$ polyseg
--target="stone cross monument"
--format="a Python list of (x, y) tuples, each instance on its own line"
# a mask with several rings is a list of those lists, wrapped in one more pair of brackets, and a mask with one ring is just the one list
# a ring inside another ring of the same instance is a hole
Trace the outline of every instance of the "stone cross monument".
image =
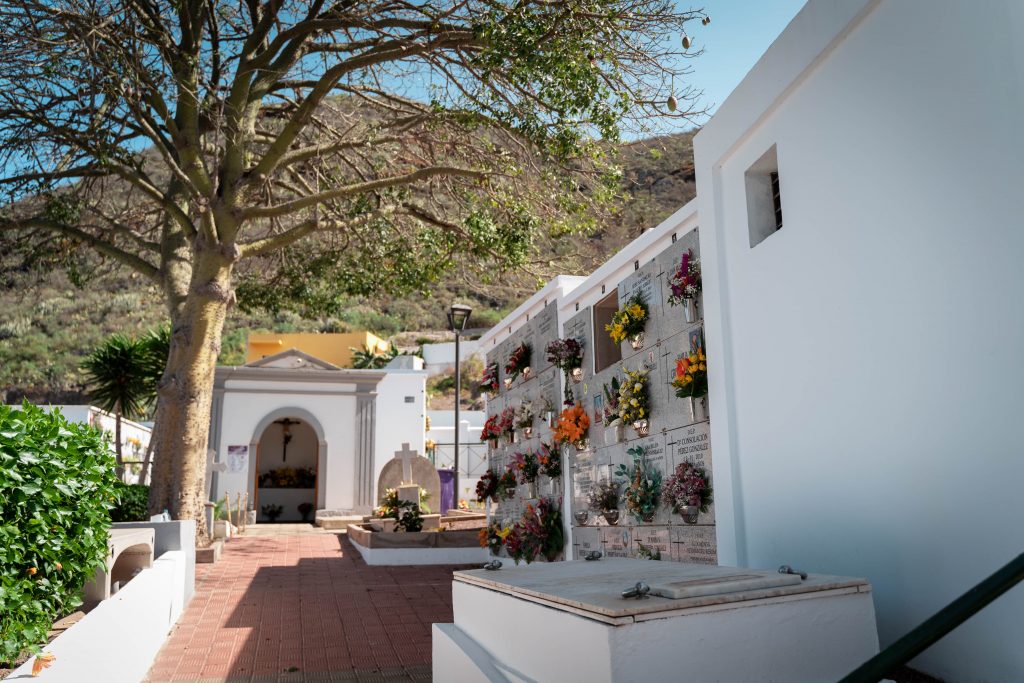
[(410, 448), (410, 443), (403, 443), (401, 450), (395, 452), (395, 459), (400, 461), (402, 466), (402, 480), (399, 486), (397, 487), (399, 500), (407, 501), (418, 504), (420, 499), (419, 494), (420, 487), (419, 483), (413, 480), (412, 467), (412, 462), (414, 458), (418, 457), (418, 453)]

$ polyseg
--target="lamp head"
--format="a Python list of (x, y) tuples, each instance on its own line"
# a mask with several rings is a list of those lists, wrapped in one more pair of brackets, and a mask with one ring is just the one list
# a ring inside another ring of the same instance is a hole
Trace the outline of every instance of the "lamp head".
[(462, 304), (453, 304), (447, 314), (448, 321), (450, 330), (458, 334), (464, 331), (472, 310), (469, 306)]

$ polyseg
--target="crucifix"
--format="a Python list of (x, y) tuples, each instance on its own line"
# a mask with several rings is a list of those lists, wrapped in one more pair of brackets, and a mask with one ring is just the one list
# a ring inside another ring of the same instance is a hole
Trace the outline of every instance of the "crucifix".
[(300, 424), (300, 421), (291, 419), (287, 417), (274, 422), (282, 425), (282, 462), (286, 462), (287, 451), (287, 447), (292, 438), (290, 426)]
[(395, 451), (395, 459), (400, 460), (402, 464), (403, 471), (402, 484), (412, 484), (412, 470), (411, 463), (413, 458), (417, 457), (417, 452), (411, 449), (409, 443), (403, 443), (401, 451)]

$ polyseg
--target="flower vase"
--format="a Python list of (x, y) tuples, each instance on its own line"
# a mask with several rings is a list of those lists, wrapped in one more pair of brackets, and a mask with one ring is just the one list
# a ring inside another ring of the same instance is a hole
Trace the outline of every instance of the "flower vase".
[(493, 438), (488, 438), (488, 442), (491, 449), (497, 449), (498, 447), (498, 443), (499, 439), (496, 437), (491, 437)]
[(532, 437), (533, 431), (533, 427), (524, 427), (523, 430), (523, 436), (525, 439), (529, 439)]
[(615, 510), (608, 510), (602, 511), (602, 515), (609, 526), (616, 526), (619, 518), (619, 512), (616, 508)]
[(643, 513), (641, 515), (641, 519), (643, 523), (653, 523), (656, 513), (654, 510), (649, 512)]
[(589, 439), (585, 438), (574, 442), (574, 446), (578, 452), (586, 451), (589, 447)]
[(589, 511), (585, 509), (581, 510), (578, 510), (573, 513), (574, 518), (578, 526), (586, 526), (589, 518)]
[(583, 372), (582, 367), (576, 367), (571, 370), (570, 376), (573, 383), (577, 384), (581, 382), (583, 378)]
[(538, 498), (537, 493), (537, 486), (536, 481), (530, 481), (526, 483), (526, 491), (525, 495), (526, 499), (531, 500)]
[(691, 414), (693, 422), (699, 422), (708, 419), (707, 393), (701, 396), (689, 398)]
[(696, 524), (698, 520), (700, 508), (695, 505), (683, 505), (678, 508), (679, 512), (686, 524)]
[(549, 411), (544, 414), (544, 418), (550, 428), (554, 429), (557, 423), (557, 417), (555, 411)]
[(639, 350), (643, 348), (645, 339), (645, 334), (641, 332), (637, 334), (630, 337), (629, 340), (630, 345), (633, 350)]
[(683, 300), (683, 308), (685, 320), (688, 323), (693, 323), (699, 320), (699, 316), (697, 302), (696, 298), (687, 298)]
[(633, 428), (636, 432), (637, 436), (642, 437), (649, 435), (650, 427), (648, 419), (640, 419), (633, 422), (632, 425)]
[(508, 444), (514, 444), (517, 442), (516, 433), (515, 431), (510, 431), (505, 433), (505, 437)]
[(522, 377), (524, 381), (528, 380), (532, 374), (532, 368), (528, 366), (522, 369)]
[(509, 377), (505, 377), (503, 380), (505, 388), (508, 389), (510, 388), (514, 380), (513, 378)]

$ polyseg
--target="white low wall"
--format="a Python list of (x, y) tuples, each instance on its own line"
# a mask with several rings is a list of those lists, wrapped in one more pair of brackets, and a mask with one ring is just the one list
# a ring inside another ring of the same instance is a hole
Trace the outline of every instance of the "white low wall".
[[(45, 683), (81, 683), (85, 681), (101, 681), (105, 683), (138, 683), (143, 680), (165, 640), (171, 627), (176, 623), (186, 604), (186, 554), (182, 551), (168, 551), (159, 557), (150, 568), (144, 570), (111, 598), (102, 602), (78, 622), (43, 649), (55, 655), (55, 662), (38, 678)], [(30, 677), (32, 659), (9, 675), (9, 680)]]
[(456, 547), (448, 548), (413, 548), (405, 549), (383, 548), (367, 548), (353, 541), (352, 546), (358, 550), (367, 564), (374, 566), (423, 565), (459, 565), (482, 564), (488, 561), (488, 552), (486, 548), (460, 548)]

